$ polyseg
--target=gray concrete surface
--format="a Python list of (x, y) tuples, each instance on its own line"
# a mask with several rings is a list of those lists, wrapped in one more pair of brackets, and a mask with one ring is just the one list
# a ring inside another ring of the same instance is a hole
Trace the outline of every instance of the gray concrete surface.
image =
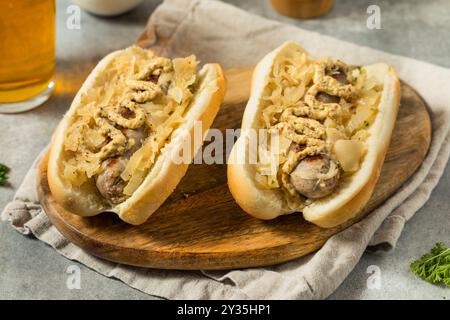
[[(0, 189), (0, 210), (10, 200), (32, 162), (39, 152), (48, 142), (54, 128), (93, 64), (102, 56), (111, 50), (128, 45), (141, 31), (148, 16), (160, 1), (146, 0), (138, 9), (117, 18), (103, 19), (82, 13), (81, 30), (68, 30), (66, 26), (66, 11), (69, 1), (58, 0), (58, 27), (57, 46), (58, 52), (57, 93), (43, 106), (33, 111), (16, 115), (0, 115), (0, 162), (12, 167), (10, 187)], [(254, 13), (360, 44), (450, 67), (450, 42), (447, 32), (450, 28), (450, 5), (447, 0), (425, 1), (421, 0), (363, 1), (337, 0), (335, 7), (326, 17), (318, 20), (301, 21), (282, 17), (272, 10), (268, 1), (252, 0), (228, 0), (228, 2)], [(408, 222), (395, 250), (389, 253), (377, 254), (366, 253), (350, 275), (330, 298), (341, 299), (450, 299), (450, 290), (423, 282), (408, 272), (409, 262), (429, 250), (437, 241), (443, 241), (450, 245), (450, 203), (448, 195), (450, 188), (450, 165), (448, 167), (438, 186), (425, 206)], [(63, 258), (51, 248), (33, 238), (20, 235), (5, 223), (0, 223), (0, 299), (154, 299), (152, 297), (135, 290), (118, 281), (106, 278), (81, 265)], [(368, 30), (366, 26), (366, 10), (369, 4), (379, 4), (382, 14), (382, 30)], [(81, 290), (68, 290), (66, 284), (67, 278), (66, 269), (75, 264), (81, 268)], [(373, 264), (381, 269), (381, 287), (377, 290), (368, 289), (366, 283), (369, 276), (366, 269)], [(36, 119), (47, 120), (44, 124)]]

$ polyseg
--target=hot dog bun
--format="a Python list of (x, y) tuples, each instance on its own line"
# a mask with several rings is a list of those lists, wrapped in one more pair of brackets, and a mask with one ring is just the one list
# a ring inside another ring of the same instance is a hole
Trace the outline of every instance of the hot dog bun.
[[(279, 216), (296, 212), (302, 212), (305, 219), (322, 227), (334, 227), (356, 216), (366, 204), (371, 196), (379, 176), (390, 141), (399, 106), (400, 96), (400, 84), (393, 68), (383, 63), (362, 67), (360, 74), (365, 74), (365, 82), (371, 82), (370, 87), (377, 88), (378, 100), (376, 114), (364, 130), (368, 133), (363, 143), (366, 152), (362, 157), (357, 171), (350, 173), (345, 173), (338, 186), (330, 195), (317, 199), (309, 199), (302, 197), (293, 202), (287, 200), (286, 192), (283, 192), (281, 187), (268, 187), (257, 180), (257, 168), (255, 164), (250, 164), (248, 155), (250, 144), (248, 135), (244, 134), (238, 139), (231, 152), (228, 168), (228, 185), (233, 196), (241, 208), (249, 214), (260, 219), (273, 219)], [(287, 42), (264, 57), (258, 64), (254, 71), (251, 90), (251, 96), (246, 107), (242, 122), (242, 132), (251, 129), (260, 130), (263, 126), (261, 119), (270, 78), (273, 74), (274, 65), (277, 60), (292, 56), (294, 52), (306, 54), (309, 59), (315, 59), (308, 54), (299, 46), (292, 42)], [(236, 161), (238, 155), (245, 152), (245, 162)], [(349, 120), (349, 124), (356, 123)]]
[[(156, 211), (173, 191), (186, 172), (188, 167), (187, 163), (176, 164), (172, 160), (174, 155), (178, 155), (182, 149), (183, 142), (188, 143), (194, 148), (194, 121), (202, 121), (203, 136), (212, 124), (224, 96), (226, 88), (226, 82), (221, 67), (216, 64), (205, 64), (196, 76), (195, 89), (188, 88), (193, 91), (190, 102), (186, 106), (181, 116), (182, 120), (177, 119), (169, 136), (162, 142), (162, 146), (155, 153), (154, 159), (150, 166), (147, 161), (149, 168), (139, 186), (125, 200), (115, 204), (103, 197), (96, 186), (96, 175), (88, 178), (80, 185), (76, 185), (67, 179), (66, 167), (70, 157), (77, 156), (77, 151), (67, 151), (67, 140), (69, 130), (81, 112), (81, 108), (89, 103), (89, 99), (97, 101), (94, 89), (106, 87), (113, 77), (120, 79), (130, 71), (128, 69), (120, 70), (115, 66), (120, 62), (134, 70), (140, 70), (144, 67), (137, 65), (141, 60), (150, 65), (157, 57), (153, 52), (137, 47), (132, 47), (114, 52), (103, 58), (89, 75), (74, 99), (70, 108), (63, 118), (53, 136), (48, 165), (48, 178), (50, 189), (56, 200), (68, 210), (82, 216), (92, 216), (104, 211), (111, 211), (116, 213), (120, 218), (128, 223), (136, 225), (143, 223)], [(196, 145), (191, 154), (191, 160), (200, 146)], [(97, 113), (98, 107), (94, 105), (89, 111)], [(148, 108), (153, 107), (152, 102), (148, 102)], [(146, 148), (146, 140), (141, 148)], [(152, 113), (148, 113), (148, 117), (152, 118)], [(135, 91), (140, 94), (144, 91)], [(173, 113), (168, 113), (168, 118)]]

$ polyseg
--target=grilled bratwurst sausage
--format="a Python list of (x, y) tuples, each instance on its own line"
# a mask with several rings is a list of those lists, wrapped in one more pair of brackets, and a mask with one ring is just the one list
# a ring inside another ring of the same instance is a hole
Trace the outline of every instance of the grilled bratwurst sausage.
[(105, 160), (102, 164), (102, 171), (97, 177), (96, 181), (96, 185), (101, 195), (105, 198), (109, 200), (113, 203), (120, 203), (123, 199), (123, 190), (126, 184), (124, 180), (120, 177), (121, 173), (125, 170), (126, 164), (126, 160), (122, 157), (116, 157)]
[(122, 131), (125, 136), (128, 140), (128, 143), (129, 147), (125, 155), (126, 158), (129, 159), (133, 153), (137, 151), (142, 145), (143, 141), (146, 137), (147, 135), (142, 126), (141, 128), (135, 129), (123, 129)]
[(338, 103), (340, 102), (340, 98), (338, 96), (334, 96), (326, 93), (324, 92), (319, 92), (316, 97), (316, 98), (319, 102), (326, 103)]
[(338, 184), (339, 178), (339, 170), (331, 163), (330, 159), (324, 156), (311, 156), (302, 160), (297, 166), (291, 174), (290, 177), (291, 182), (295, 189), (301, 194), (312, 199), (322, 198), (332, 193)]
[(141, 128), (133, 130), (134, 129), (122, 129), (122, 132), (128, 140), (128, 149), (124, 155), (105, 160), (102, 164), (102, 172), (96, 177), (96, 185), (101, 195), (113, 203), (119, 203), (123, 201), (123, 190), (127, 184), (120, 176), (125, 169), (128, 160), (132, 155), (135, 152), (141, 147), (146, 135), (145, 131), (142, 126)]
[(331, 77), (338, 81), (340, 83), (345, 85), (349, 83), (347, 78), (347, 74), (343, 71), (342, 70), (338, 70), (338, 71), (331, 75)]

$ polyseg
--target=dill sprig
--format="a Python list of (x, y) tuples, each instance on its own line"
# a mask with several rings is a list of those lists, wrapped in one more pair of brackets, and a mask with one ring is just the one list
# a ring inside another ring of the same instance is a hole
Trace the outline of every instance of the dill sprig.
[(411, 271), (417, 275), (421, 278), (432, 283), (437, 284), (445, 284), (446, 286), (450, 286), (450, 248), (446, 248), (443, 243), (437, 243), (435, 247), (431, 249), (430, 253), (423, 255), (420, 260), (417, 260), (411, 263), (410, 267)]

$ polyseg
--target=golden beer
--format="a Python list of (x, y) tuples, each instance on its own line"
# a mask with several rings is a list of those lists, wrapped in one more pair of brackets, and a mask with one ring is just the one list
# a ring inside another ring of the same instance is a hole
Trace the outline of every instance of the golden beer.
[(44, 102), (50, 94), (53, 87), (52, 79), (55, 67), (55, 0), (0, 0), (0, 112), (17, 112), (30, 109)]

